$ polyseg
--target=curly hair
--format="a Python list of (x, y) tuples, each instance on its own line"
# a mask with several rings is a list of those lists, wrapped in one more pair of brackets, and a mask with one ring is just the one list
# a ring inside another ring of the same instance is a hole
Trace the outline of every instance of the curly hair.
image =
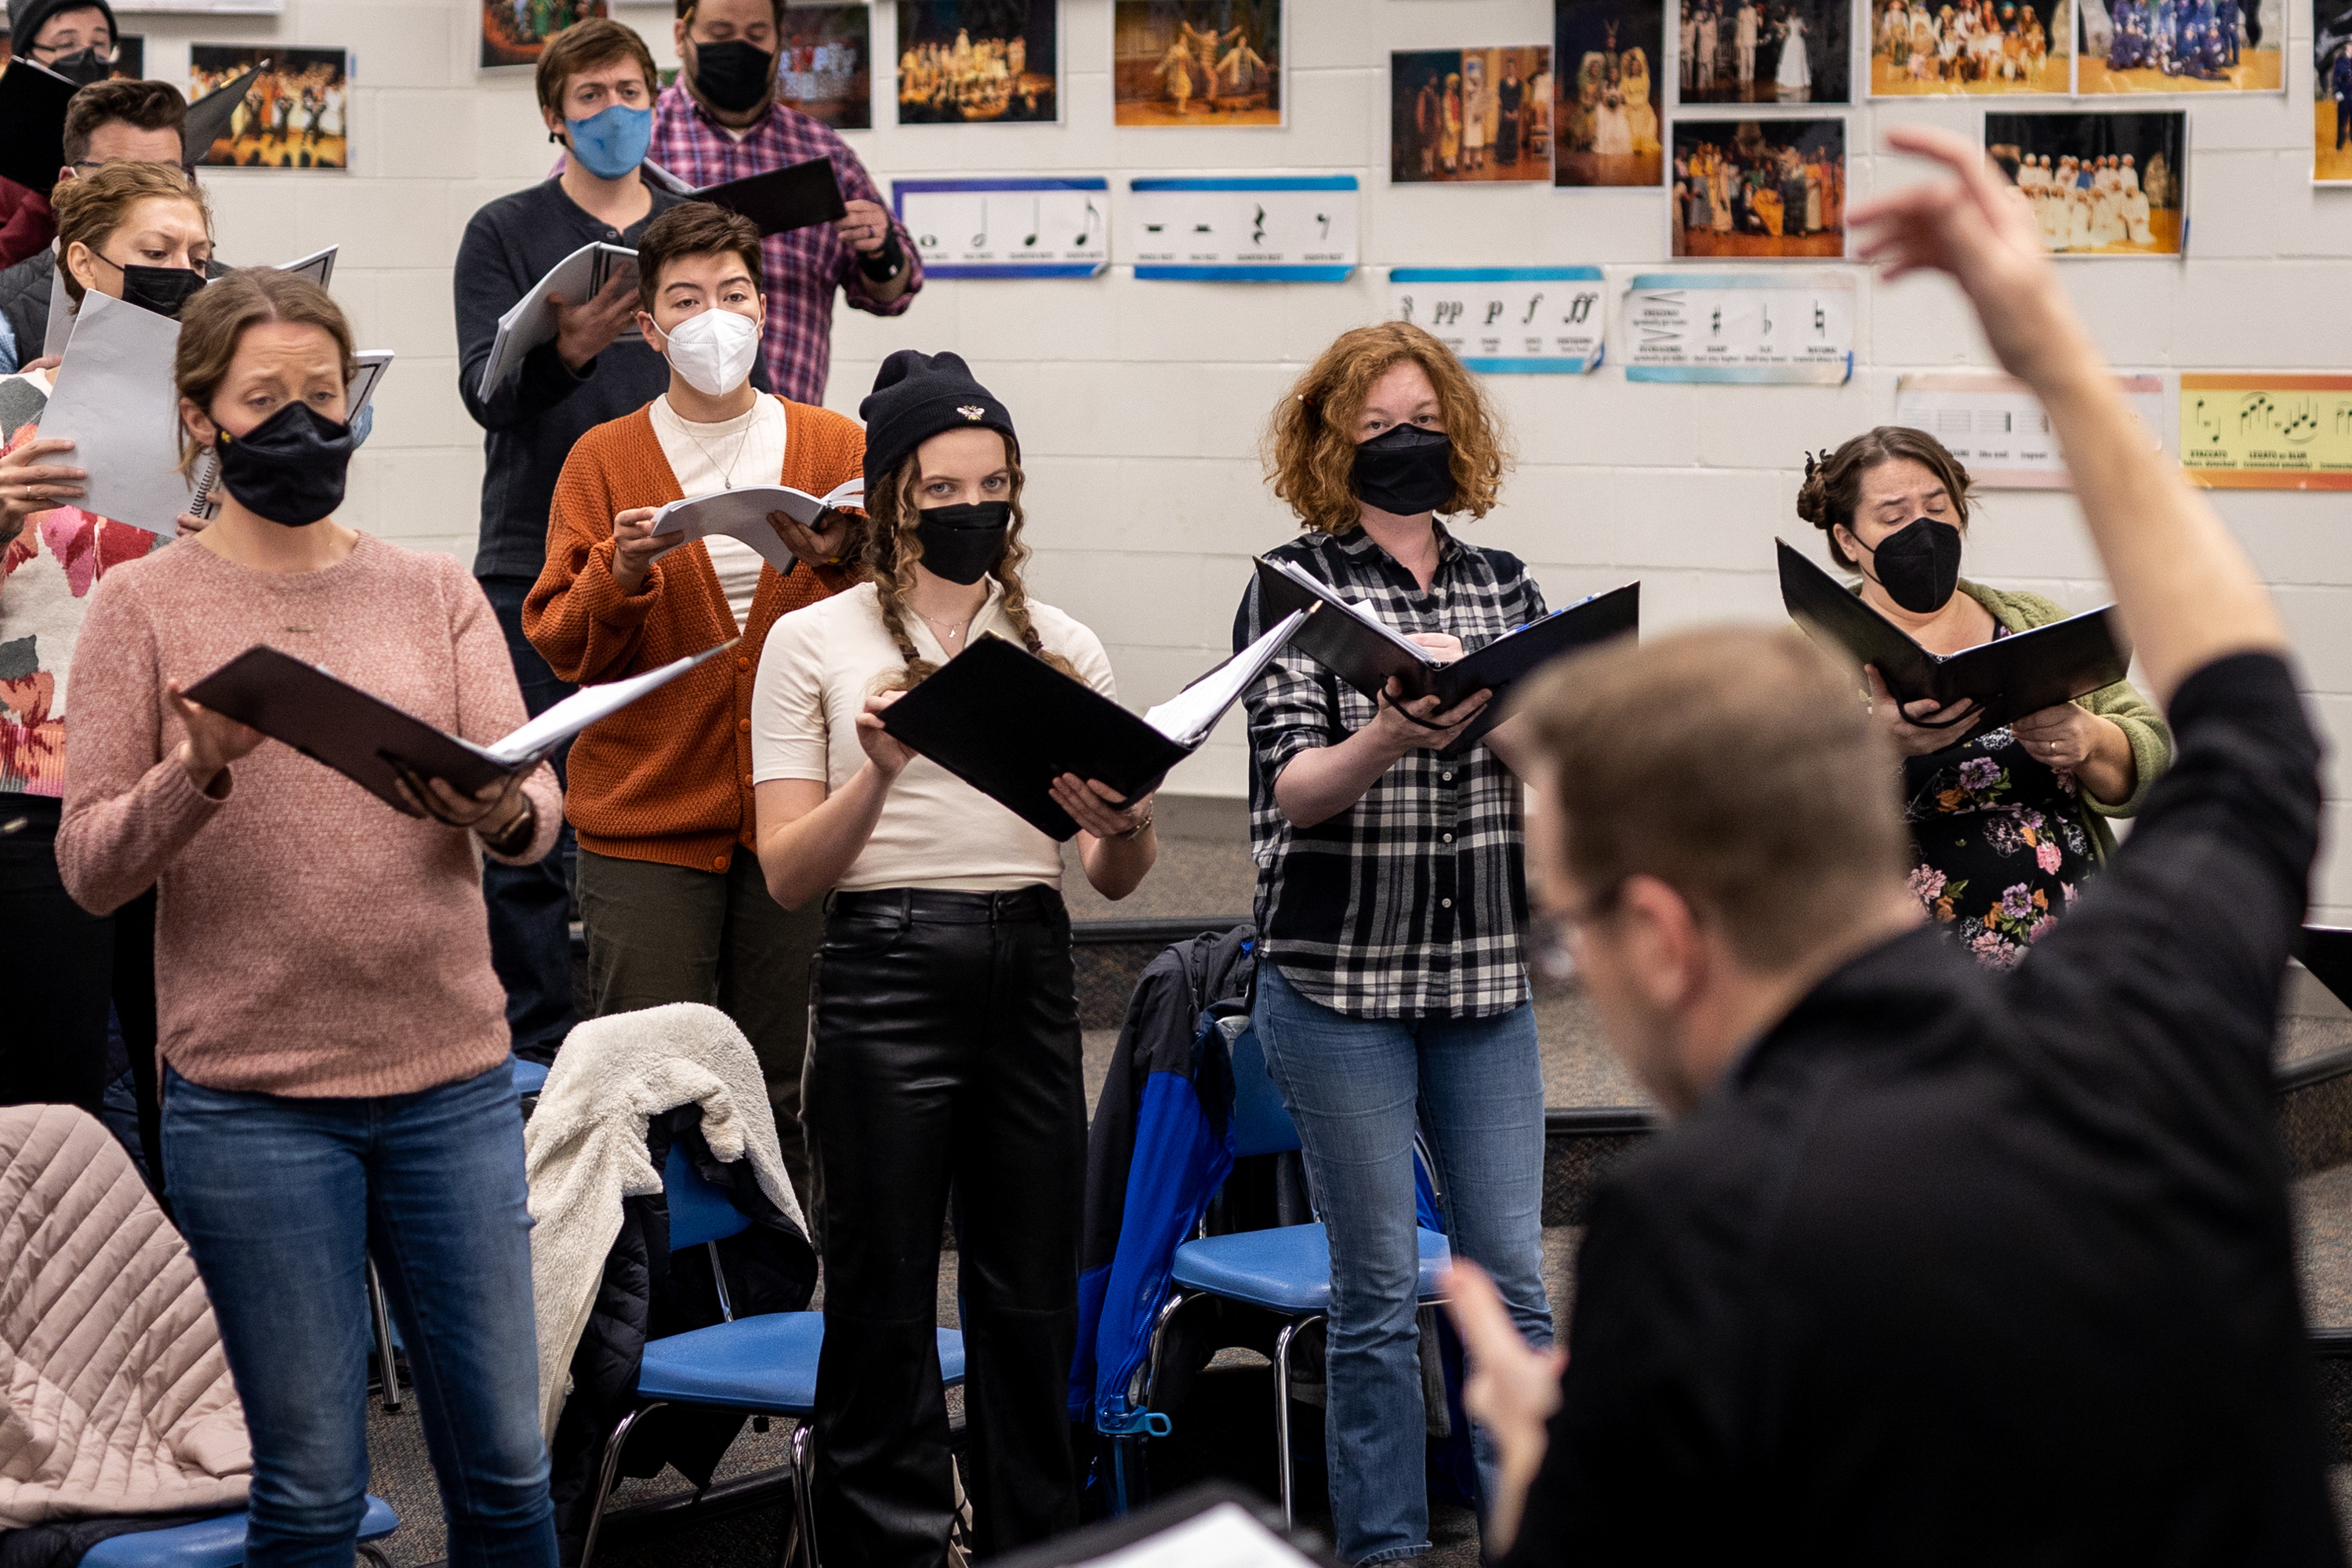
[[(866, 497), (867, 525), (862, 533), (861, 564), (866, 577), (874, 583), (883, 623), (905, 661), (903, 668), (882, 676), (876, 683), (875, 693), (908, 689), (937, 671), (938, 666), (921, 657), (907, 627), (905, 604), (915, 584), (914, 570), (921, 556), (918, 492), (921, 471), (920, 448), (911, 453)], [(1026, 649), (1066, 675), (1078, 674), (1066, 658), (1045, 648), (1030, 613), (1022, 570), (1031, 553), (1022, 538), (1024, 515), (1021, 500), (1024, 479), (1014, 441), (1003, 437), (1006, 463), (1010, 471), (1012, 519), (1003, 552), (992, 572), (1003, 588), (1000, 611)]]
[(1361, 510), (1351, 483), (1359, 419), (1371, 387), (1391, 369), (1408, 359), (1422, 365), (1436, 393), (1443, 428), (1453, 443), (1454, 492), (1436, 511), (1482, 518), (1495, 506), (1502, 479), (1513, 462), (1498, 416), (1475, 378), (1446, 346), (1423, 329), (1400, 321), (1351, 330), (1333, 342), (1277, 405), (1262, 439), (1261, 453), (1275, 494), (1292, 507), (1303, 527), (1338, 533), (1358, 522)]
[(1859, 571), (1858, 565), (1839, 544), (1833, 529), (1840, 524), (1852, 528), (1864, 475), (1885, 462), (1913, 460), (1928, 468), (1946, 488), (1952, 504), (1957, 525), (1965, 531), (1969, 520), (1971, 479), (1964, 466), (1935, 436), (1911, 426), (1881, 426), (1848, 440), (1832, 453), (1805, 457), (1806, 475), (1795, 503), (1798, 516), (1823, 531), (1832, 559), (1846, 571)]

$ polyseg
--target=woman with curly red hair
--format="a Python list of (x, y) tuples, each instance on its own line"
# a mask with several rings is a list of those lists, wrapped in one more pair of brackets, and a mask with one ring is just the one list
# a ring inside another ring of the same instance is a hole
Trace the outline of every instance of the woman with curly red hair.
[[(1397, 1560), (1429, 1551), (1416, 1306), (1414, 1132), (1427, 1135), (1454, 1252), (1492, 1273), (1521, 1333), (1541, 1346), (1553, 1333), (1539, 1264), (1543, 1083), (1522, 944), (1526, 912), (1518, 780), (1508, 771), (1509, 723), (1456, 757), (1441, 754), (1490, 699), (1483, 690), (1442, 711), (1434, 696), (1406, 701), (1394, 684), (1375, 703), (1300, 655), (1285, 654), (1248, 696), (1259, 961), (1253, 1026), (1300, 1133), (1309, 1181), (1330, 1239), (1332, 1292), (1328, 1324), (1327, 1452), (1339, 1553), (1350, 1564)], [(1343, 333), (1277, 407), (1265, 443), (1271, 481), (1304, 531), (1267, 554), (1312, 573), (1421, 644), (1454, 658), (1547, 613), (1539, 588), (1516, 556), (1461, 542), (1437, 516), (1481, 518), (1493, 508), (1510, 460), (1492, 410), (1462, 362), (1425, 331), (1394, 321)], [(1236, 617), (1237, 649), (1265, 629), (1255, 584)], [(1493, 1491), (1491, 1447), (1476, 1435), (1480, 1470)]]

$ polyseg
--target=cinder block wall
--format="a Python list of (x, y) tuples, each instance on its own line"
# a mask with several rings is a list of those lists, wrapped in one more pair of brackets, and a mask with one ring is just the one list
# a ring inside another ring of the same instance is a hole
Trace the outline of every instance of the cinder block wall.
[[(1389, 265), (1604, 264), (1613, 285), (1667, 256), (1665, 198), (1657, 191), (1555, 191), (1547, 185), (1388, 186), (1386, 68), (1390, 49), (1549, 41), (1549, 0), (1291, 0), (1286, 63), (1291, 122), (1282, 130), (1113, 130), (1110, 121), (1110, 0), (1062, 0), (1063, 121), (1058, 126), (890, 127), (887, 76), (875, 81), (882, 126), (848, 138), (885, 187), (892, 175), (1068, 172), (1108, 174), (1123, 221), (1125, 175), (1144, 171), (1354, 173), (1362, 182), (1363, 268), (1343, 285), (1233, 286), (1137, 282), (1123, 264), (1089, 281), (933, 283), (902, 319), (838, 313), (830, 403), (852, 414), (882, 355), (900, 345), (961, 351), (1017, 413), (1031, 477), (1036, 590), (1101, 632), (1130, 703), (1158, 701), (1223, 653), (1250, 554), (1291, 531), (1261, 481), (1254, 447), (1262, 421), (1306, 361), (1339, 331), (1384, 314)], [(480, 444), (457, 397), (448, 273), (462, 226), (478, 204), (544, 175), (551, 160), (525, 73), (478, 73), (471, 5), (293, 0), (274, 19), (137, 16), (152, 74), (184, 79), (186, 41), (280, 41), (354, 50), (354, 166), (349, 175), (213, 172), (226, 258), (284, 260), (332, 239), (345, 246), (335, 285), (370, 345), (397, 350), (374, 437), (356, 466), (350, 521), (398, 541), (471, 555)], [(1770, 539), (1802, 529), (1790, 510), (1802, 454), (1886, 418), (1905, 370), (1990, 363), (1954, 292), (1936, 280), (1889, 287), (1863, 282), (1854, 380), (1839, 389), (1632, 385), (1613, 363), (1590, 377), (1496, 377), (1489, 384), (1513, 426), (1521, 462), (1502, 510), (1472, 531), (1533, 562), (1554, 604), (1641, 576), (1650, 626), (1777, 616)], [(2343, 369), (2352, 359), (2352, 194), (2308, 186), (2309, 8), (2289, 3), (2284, 95), (2184, 97), (2190, 110), (2189, 259), (2067, 262), (2063, 275), (2116, 363), (2129, 369)], [(2352, 795), (2342, 743), (2352, 732), (2352, 502), (2341, 496), (2239, 491), (2216, 500), (2276, 589), (2295, 630), (2315, 705), (2337, 742), (2329, 821), (2340, 827)], [(1996, 491), (1972, 531), (1967, 571), (2088, 609), (2105, 596), (2071, 497)], [(1903, 163), (1872, 155), (1883, 123), (1927, 120), (1975, 134), (1980, 103), (1909, 100), (1837, 111), (1847, 115), (1854, 196), (1913, 176)], [(1170, 787), (1215, 795), (1244, 787), (1239, 726), (1231, 721)], [(2315, 884), (2320, 917), (2352, 921), (2352, 860), (2331, 852)], [(624, 3), (613, 9), (670, 60), (668, 8)], [(873, 18), (877, 58), (895, 58), (895, 8), (884, 0)], [(1129, 250), (1123, 222), (1113, 223), (1115, 260)]]

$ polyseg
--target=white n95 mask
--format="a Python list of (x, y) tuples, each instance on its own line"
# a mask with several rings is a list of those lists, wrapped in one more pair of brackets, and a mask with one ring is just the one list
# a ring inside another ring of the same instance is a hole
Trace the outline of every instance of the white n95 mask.
[(760, 327), (751, 318), (713, 307), (688, 319), (667, 334), (666, 356), (674, 369), (693, 387), (708, 396), (720, 396), (746, 382), (756, 358), (760, 341)]

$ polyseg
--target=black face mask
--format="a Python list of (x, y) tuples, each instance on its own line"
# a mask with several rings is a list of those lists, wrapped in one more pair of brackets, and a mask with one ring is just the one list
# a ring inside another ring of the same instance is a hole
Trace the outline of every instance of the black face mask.
[(241, 438), (218, 430), (215, 442), (221, 461), (221, 482), (234, 499), (257, 515), (289, 527), (306, 526), (330, 516), (344, 497), (348, 463), (358, 443), (350, 426), (329, 419), (303, 402), (288, 403)]
[(1351, 485), (1359, 500), (1381, 510), (1403, 517), (1433, 510), (1452, 500), (1455, 488), (1450, 467), (1453, 447), (1444, 433), (1407, 425), (1396, 426), (1356, 446)]
[(976, 583), (1001, 559), (1011, 523), (1012, 509), (1009, 502), (986, 502), (929, 509), (919, 512), (916, 534), (922, 547), (921, 564), (935, 575), (965, 586)]
[(694, 82), (703, 97), (715, 107), (730, 113), (748, 111), (760, 104), (774, 88), (776, 57), (740, 39), (695, 46)]
[(86, 48), (62, 56), (44, 68), (79, 86), (87, 86), (107, 79), (113, 68), (114, 63), (109, 56), (94, 48)]
[(1957, 525), (1922, 517), (1885, 537), (1871, 553), (1875, 579), (1898, 605), (1915, 614), (1927, 615), (1941, 609), (1957, 589), (1963, 539)]
[(120, 264), (94, 251), (100, 260), (116, 268), (123, 278), (122, 300), (170, 319), (178, 319), (186, 300), (209, 281), (202, 270), (178, 268), (161, 268)]

